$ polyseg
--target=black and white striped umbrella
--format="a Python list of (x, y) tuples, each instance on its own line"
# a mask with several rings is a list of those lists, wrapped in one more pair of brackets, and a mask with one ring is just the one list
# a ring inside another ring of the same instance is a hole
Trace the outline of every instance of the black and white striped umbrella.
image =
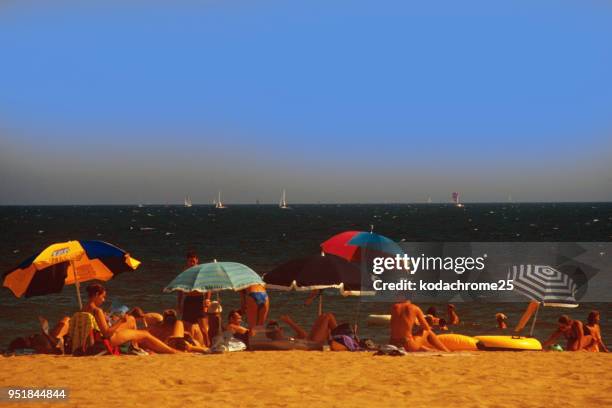
[(576, 289), (575, 282), (567, 275), (547, 265), (513, 265), (508, 274), (508, 279), (512, 279), (516, 291), (534, 300), (542, 303), (546, 306), (563, 307), (577, 307), (578, 304), (574, 296)]

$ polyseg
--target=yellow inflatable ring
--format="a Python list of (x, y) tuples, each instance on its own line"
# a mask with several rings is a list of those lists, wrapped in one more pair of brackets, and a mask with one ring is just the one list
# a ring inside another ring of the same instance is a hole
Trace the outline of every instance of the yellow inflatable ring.
[(480, 350), (499, 351), (511, 351), (534, 350), (542, 350), (542, 345), (538, 340), (534, 338), (514, 336), (474, 336), (478, 341), (478, 347)]
[(451, 351), (474, 351), (479, 350), (477, 346), (478, 340), (474, 337), (458, 334), (440, 334), (436, 336), (440, 341), (445, 346)]

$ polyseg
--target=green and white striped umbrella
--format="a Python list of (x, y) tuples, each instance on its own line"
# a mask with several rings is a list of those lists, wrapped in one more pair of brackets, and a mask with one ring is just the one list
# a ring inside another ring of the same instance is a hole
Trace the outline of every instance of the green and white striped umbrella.
[(233, 262), (216, 262), (196, 265), (187, 269), (181, 273), (171, 282), (164, 288), (164, 292), (182, 291), (187, 292), (195, 291), (202, 292), (213, 292), (225, 290), (231, 290), (238, 291), (255, 284), (266, 285), (257, 273), (245, 265)]

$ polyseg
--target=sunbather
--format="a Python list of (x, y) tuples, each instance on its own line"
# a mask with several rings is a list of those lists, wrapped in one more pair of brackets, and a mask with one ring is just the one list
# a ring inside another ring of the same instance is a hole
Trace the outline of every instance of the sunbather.
[(196, 340), (189, 334), (185, 332), (183, 322), (178, 320), (176, 311), (172, 309), (169, 309), (163, 312), (163, 320), (149, 326), (148, 331), (150, 333), (158, 339), (170, 346), (180, 350), (191, 352), (206, 352), (208, 349)]
[(592, 336), (593, 342), (589, 349), (590, 350), (595, 351), (610, 352), (603, 341), (601, 334), (600, 321), (600, 312), (596, 310), (592, 310), (588, 315), (587, 322), (584, 327), (585, 334)]
[(240, 292), (241, 296), (241, 310), (246, 315), (249, 328), (253, 328), (264, 324), (267, 319), (269, 308), (269, 297), (263, 285), (259, 284), (255, 284), (248, 287)]
[(567, 340), (566, 351), (576, 351), (585, 350), (592, 345), (593, 339), (592, 335), (585, 335), (584, 326), (580, 321), (571, 319), (568, 315), (561, 315), (558, 320), (558, 327), (556, 331), (552, 333), (550, 337), (541, 345), (545, 351), (562, 334)]
[[(316, 320), (315, 320), (309, 334), (288, 315), (284, 315), (280, 316), (280, 320), (284, 322), (292, 328), (297, 339), (303, 339), (322, 344), (325, 344), (330, 338), (331, 331), (338, 325), (334, 314), (329, 312), (321, 314)], [(271, 338), (278, 338), (284, 336), (282, 329), (276, 323), (276, 326), (273, 325), (267, 328), (267, 336)]]
[(242, 326), (242, 316), (239, 310), (231, 310), (228, 315), (228, 324), (225, 328), (232, 333), (235, 338), (247, 344), (248, 344), (250, 330)]
[[(390, 328), (390, 343), (399, 347), (403, 347), (408, 351), (449, 351), (438, 339), (427, 322), (421, 309), (416, 305), (407, 300), (397, 303), (392, 306)], [(416, 325), (417, 321), (419, 325)]]
[(161, 322), (163, 319), (163, 315), (155, 312), (150, 312), (146, 313), (139, 307), (135, 307), (127, 313), (135, 318), (137, 323), (141, 328), (145, 329), (154, 324)]
[(106, 291), (102, 285), (98, 284), (92, 284), (87, 287), (88, 299), (87, 304), (83, 307), (83, 311), (93, 315), (100, 330), (102, 336), (110, 341), (111, 346), (117, 346), (129, 342), (136, 342), (141, 346), (157, 353), (168, 353), (166, 354), (178, 353), (179, 351), (169, 346), (145, 330), (137, 330), (135, 318), (126, 314), (115, 323), (109, 327), (103, 311), (100, 307), (106, 300)]

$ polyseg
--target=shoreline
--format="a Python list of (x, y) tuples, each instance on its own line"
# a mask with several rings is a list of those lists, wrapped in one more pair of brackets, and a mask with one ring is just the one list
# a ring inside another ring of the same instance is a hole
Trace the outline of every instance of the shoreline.
[[(612, 353), (498, 352), (413, 353), (403, 357), (374, 356), (368, 352), (255, 351), (209, 355), (184, 354), (180, 355), (78, 357), (41, 355), (6, 357), (0, 358), (0, 370), (9, 374), (0, 380), (0, 387), (14, 386), (31, 387), (69, 387), (69, 406), (116, 405), (135, 407), (150, 405), (151, 401), (160, 406), (184, 406), (188, 404), (217, 404), (221, 406), (354, 406), (366, 403), (370, 406), (411, 405), (436, 407), (450, 404), (465, 406), (562, 406), (566, 407), (603, 406), (612, 404)], [(587, 386), (596, 378), (599, 386), (595, 388)]]

